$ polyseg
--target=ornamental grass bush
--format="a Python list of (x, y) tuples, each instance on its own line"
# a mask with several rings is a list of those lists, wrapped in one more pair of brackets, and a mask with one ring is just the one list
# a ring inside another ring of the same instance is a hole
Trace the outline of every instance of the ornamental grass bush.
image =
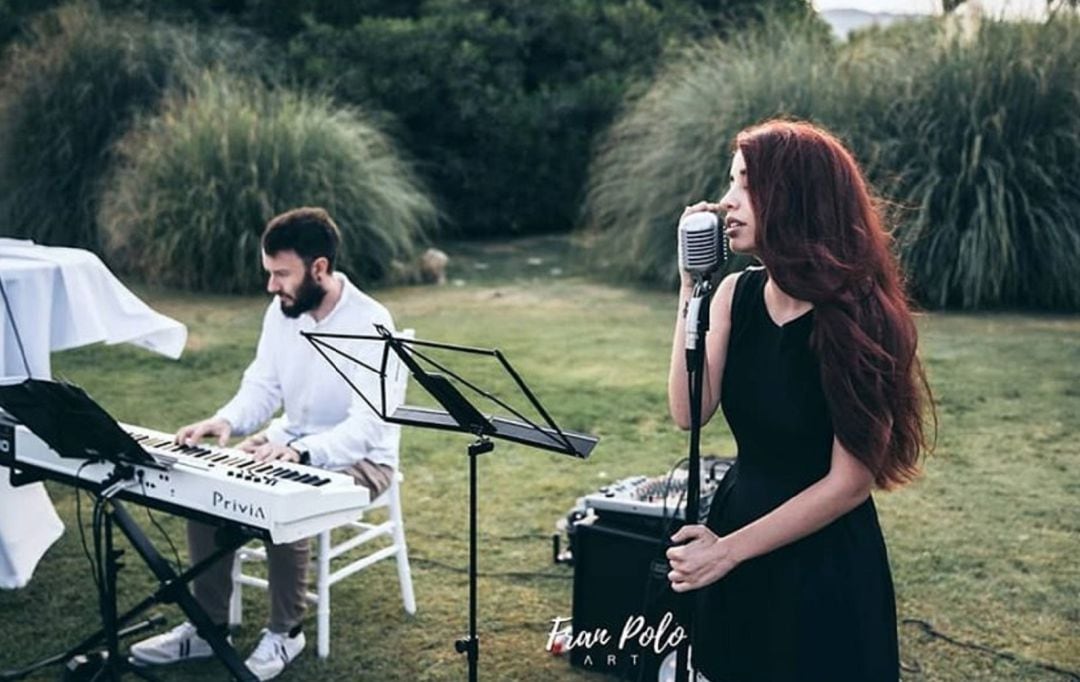
[(335, 106), (326, 97), (274, 88), (214, 70), (205, 72), (191, 90), (168, 94), (159, 115), (144, 117), (118, 145), (119, 166), (109, 179), (98, 219), (107, 234), (109, 255), (122, 267), (151, 282), (192, 290), (224, 292), (260, 291), (265, 281), (259, 258), (261, 233), (269, 218), (293, 207), (318, 205), (327, 209), (341, 228), (344, 242), (337, 266), (360, 285), (386, 280), (394, 264), (409, 261), (438, 217), (434, 205), (389, 138), (369, 122), (360, 110)]
[[(585, 219), (613, 272), (632, 278), (671, 285), (677, 278), (674, 226), (684, 204), (721, 194), (726, 182), (732, 136), (743, 127), (777, 115), (808, 119), (831, 129), (849, 144), (882, 197), (914, 295), (926, 306), (961, 308), (1021, 307), (1080, 310), (1080, 186), (1074, 181), (1080, 170), (1080, 19), (1061, 13), (1043, 25), (988, 20), (965, 32), (950, 20), (929, 20), (870, 31), (840, 46), (792, 23), (768, 22), (764, 28), (729, 41), (700, 43), (668, 63), (646, 92), (613, 124), (592, 163)], [(728, 268), (742, 267), (738, 258)]]
[[(898, 86), (901, 102), (893, 116), (903, 124), (903, 133), (882, 160), (891, 176), (882, 187), (909, 209), (899, 224), (898, 236), (903, 260), (917, 296), (929, 306), (972, 309), (1001, 306), (1080, 310), (1080, 112), (1080, 18), (1066, 13), (1045, 24), (1025, 24), (985, 21), (970, 37), (941, 30), (934, 49), (921, 56), (915, 46), (904, 55), (910, 69)], [(905, 75), (904, 62), (897, 62), (898, 77)]]
[(252, 60), (256, 50), (244, 49), (220, 32), (209, 31), (198, 37), (183, 30), (133, 17), (106, 15), (89, 4), (75, 3), (37, 17), (24, 40), (9, 45), (0, 74), (0, 234), (34, 239), (40, 243), (100, 249), (96, 220), (102, 180), (112, 160), (112, 146), (129, 128), (138, 113), (153, 110), (168, 87), (179, 87), (203, 66), (224, 60), (235, 65)]
[[(751, 122), (787, 112), (806, 112), (831, 106), (830, 93), (822, 91), (834, 82), (820, 65), (834, 61), (829, 54), (834, 48), (827, 35), (802, 22), (769, 18), (762, 28), (741, 33), (726, 41), (713, 39), (690, 45), (665, 64), (649, 88), (623, 112), (603, 138), (591, 166), (584, 220), (597, 236), (594, 251), (603, 266), (618, 277), (667, 284), (678, 282), (675, 226), (684, 206), (706, 198), (718, 198), (726, 187), (731, 154), (730, 145), (736, 132)], [(746, 260), (734, 257), (727, 265), (728, 269), (741, 268)]]

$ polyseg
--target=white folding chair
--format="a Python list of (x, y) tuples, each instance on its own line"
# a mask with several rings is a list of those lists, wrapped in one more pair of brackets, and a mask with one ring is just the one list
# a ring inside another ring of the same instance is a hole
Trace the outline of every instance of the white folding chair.
[[(404, 608), (408, 614), (415, 614), (416, 606), (405, 537), (400, 492), (400, 486), (404, 479), (400, 469), (400, 453), (399, 468), (389, 488), (363, 509), (364, 514), (382, 508), (388, 508), (388, 519), (381, 523), (369, 523), (360, 518), (331, 530), (321, 532), (317, 537), (317, 550), (313, 560), (316, 578), (315, 591), (307, 591), (307, 600), (317, 606), (317, 651), (320, 658), (329, 656), (330, 641), (331, 587), (340, 581), (384, 559), (395, 557)], [(236, 626), (242, 622), (242, 586), (250, 586), (268, 589), (267, 579), (243, 573), (243, 563), (249, 561), (266, 561), (266, 551), (260, 542), (240, 549), (236, 554), (232, 571), (233, 587), (229, 611), (229, 623)], [(409, 374), (397, 356), (391, 353), (387, 363), (387, 402), (390, 407), (403, 404)], [(357, 555), (356, 549), (384, 537), (389, 538), (390, 543), (366, 554)], [(343, 529), (349, 536), (335, 545), (332, 541), (332, 533), (337, 530), (339, 538)], [(414, 339), (414, 330), (408, 328), (397, 335)]]

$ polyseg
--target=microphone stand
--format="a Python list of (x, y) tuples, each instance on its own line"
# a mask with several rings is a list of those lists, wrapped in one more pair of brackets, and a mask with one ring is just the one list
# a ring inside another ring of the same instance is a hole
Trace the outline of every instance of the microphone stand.
[[(703, 388), (705, 349), (705, 337), (709, 327), (709, 311), (712, 295), (716, 292), (708, 275), (697, 276), (692, 296), (688, 306), (685, 324), (686, 344), (686, 364), (690, 404), (690, 420), (689, 463), (685, 520), (688, 525), (700, 523), (700, 438), (702, 422), (701, 404)], [(683, 594), (681, 603), (682, 619), (687, 636), (686, 642), (677, 648), (675, 682), (687, 682), (691, 676), (690, 645), (694, 637), (694, 623), (695, 617), (694, 594)]]

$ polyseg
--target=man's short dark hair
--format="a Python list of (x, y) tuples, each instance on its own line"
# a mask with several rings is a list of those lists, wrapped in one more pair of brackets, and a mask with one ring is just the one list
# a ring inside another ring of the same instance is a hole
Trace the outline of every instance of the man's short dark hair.
[(267, 225), (262, 235), (261, 242), (263, 251), (271, 257), (282, 251), (294, 250), (308, 267), (317, 258), (324, 257), (328, 258), (330, 272), (334, 270), (337, 252), (340, 242), (340, 230), (326, 210), (316, 207), (303, 207), (288, 211), (273, 218)]

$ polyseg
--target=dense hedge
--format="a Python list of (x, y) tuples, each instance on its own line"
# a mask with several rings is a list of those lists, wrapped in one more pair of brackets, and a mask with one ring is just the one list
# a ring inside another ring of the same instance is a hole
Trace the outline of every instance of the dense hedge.
[[(414, 17), (368, 16), (348, 27), (313, 21), (290, 41), (291, 69), (306, 82), (331, 83), (335, 95), (347, 101), (369, 103), (396, 116), (402, 137), (418, 160), (460, 233), (475, 236), (568, 230), (578, 219), (593, 138), (608, 125), (632, 83), (650, 74), (665, 45), (713, 32), (712, 15), (694, 2), (649, 3), (644, 0), (565, 0), (558, 2), (526, 2), (522, 0), (437, 0), (425, 3)], [(745, 24), (752, 6), (767, 4), (801, 7), (801, 1), (780, 0), (770, 3), (732, 2), (724, 5)]]
[(389, 140), (359, 112), (333, 105), (329, 99), (270, 88), (213, 70), (204, 74), (189, 91), (177, 90), (166, 99), (161, 114), (144, 118), (117, 146), (121, 164), (108, 180), (99, 219), (108, 232), (109, 258), (148, 281), (188, 289), (223, 292), (257, 291), (265, 285), (265, 275), (261, 269), (259, 237), (268, 219), (285, 210), (308, 204), (326, 208), (344, 232), (338, 267), (360, 285), (385, 279), (395, 263), (410, 261), (437, 217), (432, 203)]
[(36, 14), (49, 9), (60, 0), (0, 0), (0, 49), (16, 38), (33, 19)]
[(839, 47), (787, 20), (724, 42), (706, 41), (671, 61), (637, 102), (611, 128), (592, 166), (586, 223), (600, 235), (599, 249), (614, 271), (636, 279), (672, 283), (676, 277), (674, 224), (684, 204), (723, 193), (734, 132), (771, 116), (793, 116), (819, 122), (846, 139), (885, 198), (915, 295), (928, 305), (969, 308), (1004, 306), (1080, 309), (1080, 186), (1074, 181), (1080, 171), (1080, 19), (1063, 14), (1047, 25), (985, 22), (972, 33), (951, 19), (926, 21), (873, 32)]

